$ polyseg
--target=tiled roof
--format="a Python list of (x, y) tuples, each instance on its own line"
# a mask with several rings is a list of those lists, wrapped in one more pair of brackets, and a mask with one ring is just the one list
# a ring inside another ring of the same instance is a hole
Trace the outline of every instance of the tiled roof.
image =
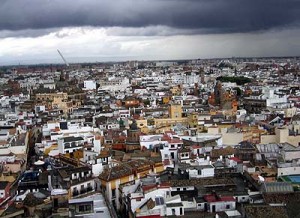
[(179, 153), (191, 152), (190, 151), (190, 149), (185, 147), (183, 147), (179, 149), (178, 152)]
[(122, 165), (115, 166), (109, 169), (109, 168), (103, 170), (103, 171), (99, 176), (100, 179), (107, 181), (109, 181), (126, 176), (133, 174), (133, 173), (131, 168), (127, 166), (122, 164)]
[(92, 170), (88, 167), (84, 167), (86, 166), (82, 167), (68, 168), (66, 168), (58, 170), (59, 175), (63, 178), (67, 178), (71, 176), (74, 173), (87, 172)]
[(99, 176), (99, 178), (106, 181), (110, 181), (116, 179), (130, 175), (132, 175), (134, 171), (135, 171), (141, 168), (150, 168), (154, 163), (153, 161), (149, 160), (141, 159), (137, 159), (139, 160), (132, 160), (125, 163), (120, 163), (120, 165), (115, 166), (111, 168), (106, 168)]
[(234, 181), (232, 179), (228, 178), (210, 178), (205, 179), (201, 178), (202, 179), (179, 180), (172, 180), (170, 181), (171, 187), (175, 187), (190, 186), (218, 186), (231, 185), (235, 185)]
[(212, 202), (221, 202), (224, 201), (222, 202), (234, 201), (235, 203), (235, 198), (232, 196), (219, 196), (215, 194), (210, 194), (212, 195), (208, 195), (204, 196), (204, 198), (206, 201), (211, 203)]
[(261, 205), (246, 205), (245, 208), (246, 217), (251, 218), (264, 218), (268, 217), (279, 218), (288, 218), (288, 215), (286, 210), (285, 207), (281, 206), (277, 206)]
[(263, 196), (265, 203), (270, 204), (277, 204), (281, 203), (285, 204), (293, 201), (297, 201), (300, 202), (300, 194), (299, 192), (295, 192), (293, 193), (270, 193), (272, 194), (268, 193), (263, 194)]

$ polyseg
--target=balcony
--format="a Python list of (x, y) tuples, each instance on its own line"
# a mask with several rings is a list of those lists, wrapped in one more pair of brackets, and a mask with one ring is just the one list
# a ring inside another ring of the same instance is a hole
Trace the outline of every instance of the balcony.
[(87, 193), (87, 189), (85, 188), (84, 188), (80, 190), (80, 194), (84, 194)]
[(87, 187), (87, 192), (93, 191), (93, 187), (92, 186), (88, 186), (90, 187)]
[(79, 191), (77, 190), (75, 192), (74, 190), (72, 194), (74, 197), (79, 195)]

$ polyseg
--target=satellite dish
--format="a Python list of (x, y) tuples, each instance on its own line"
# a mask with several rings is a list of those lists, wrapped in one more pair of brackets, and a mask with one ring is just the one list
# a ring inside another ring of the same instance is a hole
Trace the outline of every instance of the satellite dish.
[(265, 180), (262, 176), (258, 176), (259, 180), (259, 182), (264, 182)]

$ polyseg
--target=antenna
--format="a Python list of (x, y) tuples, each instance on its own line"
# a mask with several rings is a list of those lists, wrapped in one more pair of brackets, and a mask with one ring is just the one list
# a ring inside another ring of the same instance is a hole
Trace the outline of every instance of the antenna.
[(57, 50), (59, 54), (63, 60), (67, 67), (69, 67), (69, 65), (65, 58), (63, 56), (59, 49), (57, 49)]

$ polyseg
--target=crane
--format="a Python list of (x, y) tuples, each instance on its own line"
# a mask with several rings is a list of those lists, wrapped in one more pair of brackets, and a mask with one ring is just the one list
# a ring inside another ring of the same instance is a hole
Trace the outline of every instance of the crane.
[(67, 67), (69, 67), (69, 64), (65, 59), (59, 49), (57, 49), (57, 50), (59, 54), (63, 60)]

